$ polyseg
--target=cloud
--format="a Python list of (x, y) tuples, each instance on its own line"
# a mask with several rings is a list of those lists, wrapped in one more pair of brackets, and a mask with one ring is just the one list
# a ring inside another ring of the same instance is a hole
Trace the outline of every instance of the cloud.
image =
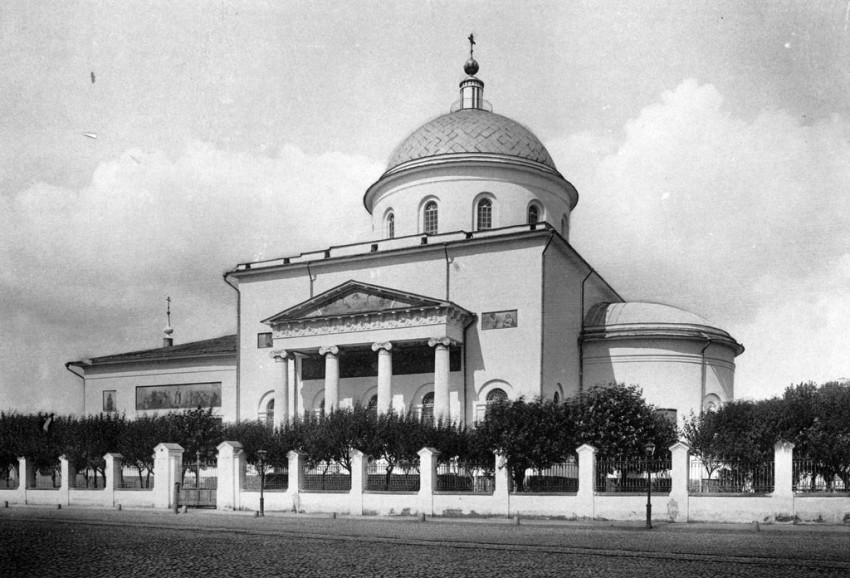
[[(366, 158), (336, 153), (309, 155), (294, 146), (285, 146), (274, 156), (227, 152), (208, 143), (193, 141), (174, 159), (158, 151), (128, 150), (118, 158), (99, 164), (88, 185), (76, 191), (39, 182), (10, 197), (0, 197), (0, 288), (3, 296), (0, 311), (0, 341), (7, 366), (0, 391), (21, 398), (17, 384), (49, 384), (69, 380), (61, 364), (80, 357), (157, 346), (164, 320), (165, 295), (174, 297), (176, 335), (182, 342), (235, 331), (235, 293), (222, 281), (221, 274), (241, 262), (278, 257), (357, 240), (370, 228), (368, 216), (362, 208), (362, 191), (381, 173), (382, 165)], [(28, 397), (29, 404), (44, 401)]]
[[(785, 110), (765, 110), (751, 119), (736, 118), (725, 111), (722, 96), (714, 86), (687, 79), (627, 123), (620, 138), (590, 133), (575, 135), (550, 144), (550, 150), (582, 196), (573, 218), (572, 242), (628, 300), (651, 300), (680, 306), (711, 319), (727, 329), (735, 328), (749, 350), (738, 361), (740, 367), (759, 367), (765, 375), (745, 370), (738, 373), (760, 392), (770, 387), (769, 380), (794, 375), (826, 375), (831, 371), (848, 373), (847, 360), (824, 336), (825, 325), (783, 332), (785, 337), (768, 349), (763, 346), (774, 338), (765, 335), (802, 310), (811, 319), (833, 299), (847, 298), (846, 285), (824, 284), (850, 253), (846, 232), (850, 227), (850, 123), (839, 117), (808, 125)], [(796, 354), (806, 342), (822, 346), (820, 360)], [(850, 311), (832, 305), (831, 313), (850, 327)], [(830, 368), (822, 366), (824, 360), (831, 360)], [(834, 318), (828, 326), (839, 328)]]

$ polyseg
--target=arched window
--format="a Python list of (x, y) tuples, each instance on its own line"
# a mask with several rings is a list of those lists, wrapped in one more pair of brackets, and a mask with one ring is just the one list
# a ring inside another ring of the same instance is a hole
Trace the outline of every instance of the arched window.
[(433, 423), (434, 417), (434, 392), (429, 392), (424, 395), (422, 401), (422, 407), (421, 420), (426, 423)]
[(367, 411), (370, 415), (377, 416), (378, 399), (378, 395), (373, 395), (369, 400), (367, 407)]
[(505, 391), (499, 388), (495, 388), (489, 392), (486, 397), (486, 401), (487, 405), (500, 402), (507, 401), (508, 397)]
[(436, 201), (429, 201), (425, 206), (423, 214), (423, 229), (424, 233), (430, 235), (437, 234), (438, 230), (438, 207)]
[(265, 419), (265, 424), (268, 426), (273, 426), (274, 422), (274, 417), (275, 403), (273, 398), (266, 404)]
[(385, 220), (385, 234), (386, 238), (391, 239), (395, 238), (395, 222), (394, 213), (391, 211), (386, 215)]
[(562, 237), (567, 238), (568, 221), (566, 215), (563, 215), (561, 221), (561, 230), (560, 232)]
[(486, 198), (481, 200), (477, 203), (476, 210), (476, 230), (488, 230), (492, 228), (492, 201)]
[(561, 403), (560, 402), (561, 398), (560, 394), (561, 393), (557, 391), (554, 393), (553, 400), (555, 404)]
[(540, 220), (540, 211), (539, 207), (535, 204), (531, 204), (528, 208), (527, 215), (527, 224), (537, 224)]

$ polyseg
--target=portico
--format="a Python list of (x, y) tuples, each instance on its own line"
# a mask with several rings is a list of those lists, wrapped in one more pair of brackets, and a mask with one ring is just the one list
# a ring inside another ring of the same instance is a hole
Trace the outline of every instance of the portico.
[[(397, 387), (393, 375), (417, 376), (432, 386), (435, 419), (458, 419), (463, 414), (453, 415), (451, 409), (451, 390), (462, 387), (460, 361), (466, 327), (475, 319), (472, 313), (453, 303), (354, 281), (350, 281), (262, 321), (272, 327), (274, 348), (270, 355), (279, 365), (275, 387), (275, 407), (286, 408), (293, 407), (311, 411), (331, 410), (346, 405), (373, 405), (378, 413), (411, 410), (415, 394), (408, 382), (405, 387)], [(287, 411), (275, 411), (275, 421), (278, 425), (290, 417)], [(452, 383), (452, 371), (457, 372), (460, 383)], [(312, 394), (318, 382), (320, 391)], [(454, 364), (451, 352), (457, 352)]]

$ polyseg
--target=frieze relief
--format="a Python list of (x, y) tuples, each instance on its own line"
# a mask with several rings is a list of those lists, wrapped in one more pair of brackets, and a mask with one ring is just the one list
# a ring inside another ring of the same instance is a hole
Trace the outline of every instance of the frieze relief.
[(403, 312), (386, 311), (333, 318), (328, 318), (312, 320), (307, 319), (290, 322), (284, 322), (274, 326), (274, 337), (296, 337), (370, 331), (382, 329), (391, 329), (411, 327), (423, 327), (444, 324), (462, 327), (468, 319), (466, 313), (452, 308), (438, 308), (440, 309), (407, 311)]

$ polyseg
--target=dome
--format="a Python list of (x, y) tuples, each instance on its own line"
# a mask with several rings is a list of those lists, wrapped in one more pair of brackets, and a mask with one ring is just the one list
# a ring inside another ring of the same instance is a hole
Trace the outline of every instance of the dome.
[(537, 163), (550, 171), (558, 173), (554, 163), (545, 147), (532, 132), (520, 124), (506, 117), (481, 109), (469, 108), (442, 115), (424, 124), (408, 136), (395, 150), (389, 159), (387, 173), (399, 166), (409, 162), (443, 155), (462, 154), (503, 155)]
[(601, 303), (593, 306), (586, 315), (584, 323), (585, 327), (584, 332), (586, 337), (618, 338), (623, 337), (673, 337), (696, 338), (724, 343), (736, 351), (737, 356), (745, 350), (731, 335), (700, 316), (671, 306), (653, 303), (637, 302), (625, 303)]

